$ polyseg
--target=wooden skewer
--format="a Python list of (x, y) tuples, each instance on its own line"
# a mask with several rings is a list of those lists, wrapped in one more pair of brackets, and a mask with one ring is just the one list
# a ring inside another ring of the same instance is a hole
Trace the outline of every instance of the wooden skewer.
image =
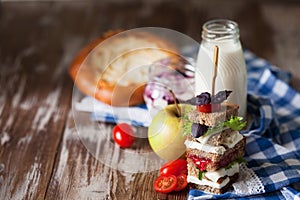
[(218, 69), (218, 60), (219, 48), (220, 47), (216, 46), (214, 48), (214, 70), (212, 82), (212, 96), (216, 95), (215, 94), (215, 85)]

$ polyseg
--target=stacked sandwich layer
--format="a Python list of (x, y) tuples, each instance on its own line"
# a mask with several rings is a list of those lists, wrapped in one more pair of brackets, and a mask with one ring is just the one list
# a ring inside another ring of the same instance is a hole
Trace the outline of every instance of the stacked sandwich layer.
[(200, 136), (196, 134), (189, 134), (185, 143), (187, 150), (188, 176), (187, 179), (191, 186), (209, 193), (222, 194), (229, 190), (234, 182), (238, 179), (239, 173), (239, 163), (243, 160), (242, 158), (245, 153), (245, 149), (246, 139), (232, 126), (225, 126), (236, 119), (237, 119), (238, 110), (239, 106), (234, 104), (223, 103), (220, 111), (208, 113), (200, 112), (196, 109), (189, 113), (189, 120), (193, 123), (192, 132), (199, 130), (206, 131)]

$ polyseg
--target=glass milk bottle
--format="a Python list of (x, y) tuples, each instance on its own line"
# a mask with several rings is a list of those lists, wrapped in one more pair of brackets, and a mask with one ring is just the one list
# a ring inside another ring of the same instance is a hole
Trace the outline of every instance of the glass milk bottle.
[(197, 95), (203, 92), (212, 92), (212, 82), (214, 70), (214, 48), (216, 44), (219, 48), (218, 65), (217, 77), (215, 84), (215, 93), (222, 90), (232, 90), (232, 92), (228, 99), (229, 102), (240, 104), (239, 115), (245, 117), (246, 113), (247, 94), (246, 71), (246, 66), (241, 45), (239, 38), (239, 31), (238, 24), (232, 21), (223, 19), (218, 19), (216, 20), (212, 20), (205, 23), (202, 28), (202, 40), (198, 54), (196, 67), (195, 80), (195, 91)]

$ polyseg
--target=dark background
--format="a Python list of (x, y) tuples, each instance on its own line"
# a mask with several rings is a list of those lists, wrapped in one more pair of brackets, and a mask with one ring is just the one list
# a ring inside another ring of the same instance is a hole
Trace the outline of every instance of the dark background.
[(69, 1), (39, 2), (34, 1), (26, 2), (2, 2), (0, 9), (0, 62), (13, 57), (29, 46), (37, 46), (39, 55), (30, 55), (25, 62), (32, 66), (39, 61), (48, 64), (54, 64), (55, 60), (47, 55), (59, 56), (63, 50), (62, 44), (78, 41), (69, 55), (73, 57), (83, 45), (96, 38), (106, 31), (119, 28), (128, 29), (139, 27), (155, 26), (169, 28), (188, 35), (200, 42), (202, 24), (208, 20), (216, 18), (226, 18), (234, 20), (239, 23), (243, 47), (251, 50), (256, 54), (287, 70), (294, 72), (294, 79), (300, 80), (296, 70), (300, 62), (300, 42), (299, 38), (300, 32), (300, 1), (267, 0), (259, 1), (248, 1), (233, 0), (229, 1), (215, 0), (203, 1), (203, 0), (169, 1), (156, 0), (152, 1), (138, 1), (134, 0), (126, 1), (119, 0), (115, 1), (101, 0), (103, 1)]

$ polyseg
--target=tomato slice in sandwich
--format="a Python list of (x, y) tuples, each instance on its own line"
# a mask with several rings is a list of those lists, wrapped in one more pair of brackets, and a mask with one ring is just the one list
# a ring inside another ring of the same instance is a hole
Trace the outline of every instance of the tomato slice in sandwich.
[(219, 104), (202, 104), (204, 105), (199, 105), (198, 104), (197, 109), (199, 112), (208, 113), (216, 112), (220, 111), (221, 107), (221, 105)]

